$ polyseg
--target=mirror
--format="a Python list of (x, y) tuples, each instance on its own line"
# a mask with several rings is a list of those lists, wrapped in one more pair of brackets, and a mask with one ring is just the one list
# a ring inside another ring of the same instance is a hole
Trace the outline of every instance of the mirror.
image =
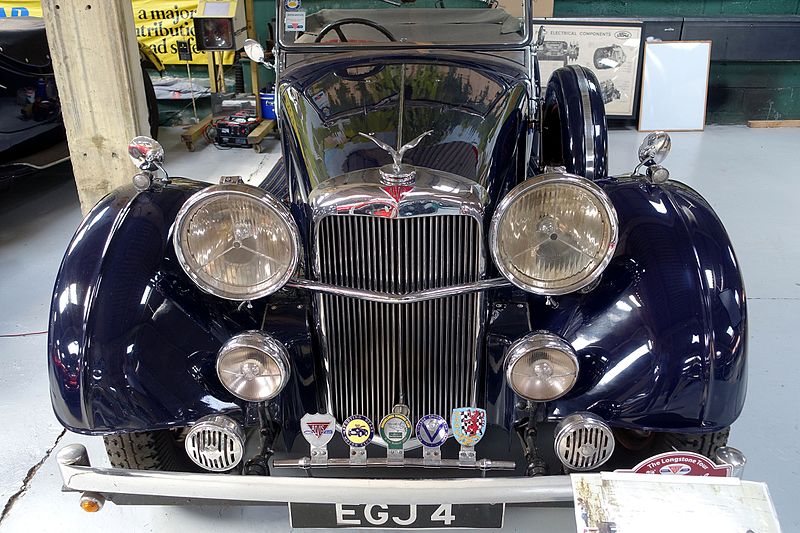
[(255, 62), (260, 63), (264, 63), (265, 54), (264, 50), (260, 43), (255, 40), (251, 39), (246, 39), (244, 43), (244, 50), (249, 59)]
[(536, 48), (540, 48), (544, 43), (546, 38), (546, 30), (544, 26), (540, 26), (538, 31), (536, 43)]
[(639, 148), (638, 155), (640, 162), (646, 166), (657, 165), (664, 161), (671, 149), (671, 138), (666, 132), (658, 131), (649, 134), (643, 141)]
[(146, 136), (139, 136), (131, 140), (128, 146), (128, 153), (131, 160), (140, 170), (152, 171), (157, 170), (164, 160), (164, 149), (156, 140)]

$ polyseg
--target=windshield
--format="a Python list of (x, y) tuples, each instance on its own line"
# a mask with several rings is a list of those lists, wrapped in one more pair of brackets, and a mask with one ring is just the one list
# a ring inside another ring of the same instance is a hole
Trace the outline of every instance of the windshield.
[[(340, 2), (348, 8), (338, 9), (336, 0), (279, 0), (279, 25), (280, 43), (284, 48), (405, 47), (412, 45), (416, 47), (458, 46), (464, 48), (497, 47), (518, 47), (528, 43), (530, 23), (528, 0), (507, 0), (500, 3), (509, 5), (508, 12), (495, 2), (480, 0), (418, 0), (409, 2), (402, 0), (368, 0)], [(520, 14), (515, 16), (509, 12)]]

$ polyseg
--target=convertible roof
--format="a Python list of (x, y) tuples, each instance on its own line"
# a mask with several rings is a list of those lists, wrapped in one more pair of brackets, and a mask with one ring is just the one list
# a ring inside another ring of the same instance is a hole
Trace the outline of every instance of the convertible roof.
[[(424, 8), (388, 9), (369, 10), (351, 9), (323, 9), (308, 17), (305, 34), (297, 39), (296, 43), (311, 43), (325, 25), (347, 18), (366, 18), (383, 26), (398, 39), (403, 38), (411, 42), (428, 43), (435, 37), (435, 43), (514, 43), (519, 41), (522, 24), (520, 20), (499, 9), (444, 9)], [(353, 41), (375, 39), (377, 31), (364, 25), (353, 24), (345, 26), (343, 30), (346, 36)]]

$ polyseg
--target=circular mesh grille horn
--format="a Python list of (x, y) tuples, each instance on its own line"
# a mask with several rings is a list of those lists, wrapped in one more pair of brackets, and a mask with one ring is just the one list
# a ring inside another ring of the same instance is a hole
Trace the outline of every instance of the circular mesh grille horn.
[(224, 472), (236, 467), (242, 459), (244, 450), (244, 434), (240, 426), (232, 419), (224, 415), (210, 415), (199, 420), (188, 432), (184, 443), (186, 451), (190, 459), (200, 467), (213, 472)]
[(610, 459), (615, 447), (615, 441), (611, 428), (599, 417), (591, 413), (576, 413), (565, 418), (556, 426), (555, 452), (561, 462), (569, 469), (577, 471), (586, 471), (596, 469)]

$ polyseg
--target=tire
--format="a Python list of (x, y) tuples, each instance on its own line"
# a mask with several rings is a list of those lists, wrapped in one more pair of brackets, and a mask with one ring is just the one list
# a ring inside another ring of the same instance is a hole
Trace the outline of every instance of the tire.
[(160, 431), (107, 435), (103, 437), (105, 446), (111, 465), (115, 468), (138, 470), (152, 470), (185, 472), (198, 471), (186, 454), (178, 433), (172, 430), (158, 430)]
[(730, 432), (729, 427), (717, 432), (702, 434), (666, 433), (660, 433), (656, 434), (653, 442), (653, 455), (660, 453), (668, 452), (673, 450), (694, 452), (704, 456), (714, 461), (716, 460), (716, 453), (719, 448), (726, 446)]
[(630, 468), (645, 460), (662, 453), (676, 451), (684, 451), (698, 453), (716, 462), (716, 453), (719, 448), (727, 445), (730, 428), (725, 428), (717, 432), (702, 434), (672, 433), (644, 433), (625, 430), (615, 430), (615, 437), (621, 454), (619, 464), (615, 464), (615, 468)]
[(587, 68), (575, 65), (570, 65), (558, 69), (553, 73), (547, 85), (542, 113), (542, 162), (543, 166), (564, 167), (567, 172), (585, 177), (592, 180), (605, 179), (608, 174), (608, 144), (605, 108), (599, 82), (594, 74)]

